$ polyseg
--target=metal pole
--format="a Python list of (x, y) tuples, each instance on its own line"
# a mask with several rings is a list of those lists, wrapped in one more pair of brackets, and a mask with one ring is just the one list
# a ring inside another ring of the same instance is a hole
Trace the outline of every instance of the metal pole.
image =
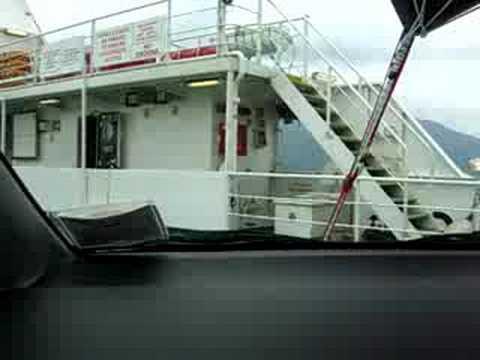
[(258, 27), (257, 38), (257, 62), (261, 64), (262, 58), (262, 46), (263, 28), (262, 23), (263, 25), (263, 0), (258, 0), (257, 13), (257, 23)]
[(355, 185), (354, 200), (354, 242), (356, 243), (360, 242), (360, 213), (361, 209), (360, 202), (361, 198), (360, 193), (361, 180)]
[(304, 38), (308, 40), (304, 42), (304, 50), (303, 48), (304, 55), (303, 53), (304, 58), (303, 63), (304, 61), (304, 78), (306, 79), (308, 78), (309, 68), (309, 51), (308, 47), (309, 31), (309, 22), (308, 20), (309, 16), (305, 14), (304, 21)]
[(234, 71), (229, 71), (227, 75), (226, 107), (225, 139), (225, 170), (235, 172), (237, 171), (237, 141), (238, 127), (238, 112), (239, 96), (238, 83), (235, 79)]
[(218, 0), (217, 19), (217, 53), (220, 57), (222, 55), (227, 51), (225, 50), (226, 44), (226, 35), (225, 31), (226, 15), (226, 5), (222, 0)]
[(168, 30), (167, 28), (168, 34), (168, 43), (167, 45), (169, 50), (172, 43), (172, 4), (172, 0), (168, 0), (167, 6), (168, 6), (167, 10), (168, 22)]
[(7, 126), (6, 101), (5, 99), (1, 99), (1, 142), (1, 147), (0, 149), (3, 154), (7, 153), (6, 152), (6, 128)]
[(405, 232), (403, 234), (403, 239), (406, 240), (410, 237), (409, 233), (405, 230), (409, 230), (409, 209), (408, 205), (409, 201), (408, 184), (405, 182), (403, 183), (404, 187), (404, 192), (403, 203), (405, 219), (404, 220), (404, 228)]
[[(90, 65), (90, 70), (93, 74), (95, 71), (95, 62), (96, 50), (95, 52), (96, 44), (96, 20), (91, 21), (91, 46)], [(88, 71), (87, 68), (86, 71)]]
[(41, 70), (40, 65), (43, 61), (42, 56), (42, 52), (41, 48), (37, 48), (32, 51), (34, 59), (33, 60), (33, 77), (34, 75), (33, 82), (36, 83), (41, 82)]
[(86, 83), (84, 80), (81, 90), (81, 141), (80, 158), (81, 156), (80, 166), (82, 169), (86, 169), (87, 165), (87, 126), (87, 88)]

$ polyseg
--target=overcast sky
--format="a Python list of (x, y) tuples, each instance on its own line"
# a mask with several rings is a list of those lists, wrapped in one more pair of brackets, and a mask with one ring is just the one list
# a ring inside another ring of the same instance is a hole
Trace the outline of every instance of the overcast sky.
[[(480, 135), (480, 92), (476, 88), (480, 83), (480, 11), (430, 34), (426, 39), (418, 39), (398, 90), (398, 95), (419, 118), (435, 120), (469, 133)], [(401, 30), (400, 24), (389, 0), (276, 0), (277, 4), (291, 16), (302, 16), (307, 14), (319, 30), (336, 42), (362, 71), (373, 80), (381, 80), (390, 56)], [(29, 5), (44, 31), (93, 17), (151, 2), (142, 0), (28, 0)], [(216, 0), (174, 0), (174, 12), (188, 11), (190, 7), (201, 8), (214, 5)], [(256, 0), (234, 0), (237, 4), (246, 5), (256, 4)]]

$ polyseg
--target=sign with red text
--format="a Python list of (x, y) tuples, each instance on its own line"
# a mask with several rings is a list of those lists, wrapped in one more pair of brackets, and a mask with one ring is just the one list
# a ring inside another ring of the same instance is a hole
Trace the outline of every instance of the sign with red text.
[(52, 43), (49, 43), (44, 46), (40, 66), (40, 72), (42, 77), (52, 77), (56, 76), (83, 72), (85, 64), (85, 37), (81, 36), (79, 36)]
[(118, 64), (138, 60), (155, 57), (167, 49), (168, 24), (165, 17), (156, 17), (151, 19), (124, 25), (100, 31), (96, 33), (95, 58), (95, 66), (99, 67)]

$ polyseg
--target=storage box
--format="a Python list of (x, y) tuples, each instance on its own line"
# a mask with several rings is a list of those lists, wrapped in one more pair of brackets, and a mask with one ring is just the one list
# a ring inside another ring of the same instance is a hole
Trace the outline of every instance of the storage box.
[[(321, 238), (323, 235), (328, 221), (335, 207), (336, 195), (312, 193), (300, 194), (302, 195), (289, 196), (275, 201), (275, 234), (306, 239), (310, 239)], [(346, 206), (341, 213), (338, 223), (347, 224), (351, 224), (351, 206)], [(320, 225), (306, 223), (309, 222), (318, 222), (325, 223)]]

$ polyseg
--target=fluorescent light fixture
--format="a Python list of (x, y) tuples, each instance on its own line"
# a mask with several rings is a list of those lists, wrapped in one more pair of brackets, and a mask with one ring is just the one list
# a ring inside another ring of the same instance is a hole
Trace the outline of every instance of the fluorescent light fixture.
[(42, 105), (56, 105), (60, 104), (61, 100), (57, 98), (50, 98), (48, 99), (44, 99), (39, 101), (39, 104)]
[(19, 29), (7, 28), (2, 31), (7, 35), (24, 38), (25, 37), (26, 37), (30, 34), (27, 32)]
[(192, 81), (187, 84), (188, 87), (193, 88), (199, 88), (212, 87), (216, 86), (221, 82), (217, 79), (206, 79), (208, 80), (204, 80)]

